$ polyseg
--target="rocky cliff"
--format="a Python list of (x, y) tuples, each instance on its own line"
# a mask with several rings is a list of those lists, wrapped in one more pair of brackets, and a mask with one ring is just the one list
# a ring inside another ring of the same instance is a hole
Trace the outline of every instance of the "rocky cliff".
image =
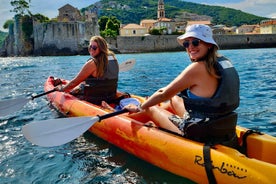
[(77, 21), (73, 22), (61, 22), (41, 23), (33, 22), (33, 28), (32, 41), (25, 41), (24, 36), (22, 32), (21, 19), (15, 17), (15, 23), (9, 27), (9, 34), (4, 43), (0, 53), (0, 56), (24, 56), (33, 55), (37, 56), (68, 55), (87, 54), (87, 47), (89, 43), (90, 38), (95, 35), (99, 35), (99, 30), (97, 20), (95, 17), (92, 21), (86, 22)]

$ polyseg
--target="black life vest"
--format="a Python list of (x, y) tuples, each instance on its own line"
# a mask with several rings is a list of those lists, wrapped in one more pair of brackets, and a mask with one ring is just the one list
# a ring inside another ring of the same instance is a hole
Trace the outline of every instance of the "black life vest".
[(235, 110), (239, 105), (239, 91), (240, 83), (238, 74), (236, 70), (230, 61), (224, 57), (218, 57), (218, 63), (217, 68), (219, 73), (221, 77), (220, 79), (218, 88), (212, 98), (189, 98), (187, 95), (187, 90), (182, 91), (180, 95), (184, 100), (184, 104), (187, 111), (191, 117), (196, 118), (215, 118), (223, 116), (228, 114)]
[[(238, 73), (237, 72), (229, 60), (224, 57), (218, 57), (218, 63), (217, 68), (219, 73), (221, 77), (220, 79), (218, 88), (212, 98), (189, 98), (187, 95), (187, 90), (184, 90), (180, 95), (184, 100), (184, 104), (187, 111), (190, 117), (184, 121), (185, 125), (182, 131), (184, 132), (184, 136), (190, 139), (209, 144), (217, 144), (219, 143), (231, 147), (236, 148), (238, 144), (236, 135), (237, 113), (233, 112), (239, 105), (239, 85), (240, 85)], [(194, 120), (198, 118), (202, 120), (195, 123)]]
[(119, 66), (117, 61), (113, 56), (109, 56), (108, 59), (108, 64), (102, 77), (96, 77), (90, 76), (85, 80), (84, 93), (84, 99), (88, 101), (96, 104), (100, 104), (103, 100), (108, 102), (116, 97), (118, 79), (119, 71)]

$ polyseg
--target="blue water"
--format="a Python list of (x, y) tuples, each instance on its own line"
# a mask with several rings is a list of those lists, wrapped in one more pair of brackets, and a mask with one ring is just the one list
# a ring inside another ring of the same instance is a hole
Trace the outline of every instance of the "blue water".
[[(188, 180), (174, 175), (155, 167), (136, 158), (92, 135), (86, 134), (67, 144), (52, 148), (44, 148), (33, 145), (24, 138), (21, 131), (23, 125), (36, 121), (61, 117), (48, 103), (45, 97), (40, 97), (28, 103), (19, 111), (4, 117), (0, 117), (0, 183), (126, 183), (192, 183)], [(237, 111), (239, 116), (238, 124), (245, 127), (255, 129), (276, 136), (276, 61), (276, 49), (251, 49), (246, 50), (225, 50), (219, 52), (232, 60), (240, 75), (241, 85), (240, 96), (242, 101)], [(0, 58), (0, 100), (15, 98), (22, 96), (28, 97), (33, 94), (43, 93), (43, 85), (49, 75), (67, 79), (72, 79), (89, 56), (71, 56), (69, 57), (34, 57)], [(149, 96), (157, 89), (167, 84), (183, 70), (190, 62), (185, 52), (130, 54), (121, 54), (116, 56), (121, 63), (130, 58), (135, 58), (137, 62), (132, 70), (120, 73), (119, 90), (145, 96)]]

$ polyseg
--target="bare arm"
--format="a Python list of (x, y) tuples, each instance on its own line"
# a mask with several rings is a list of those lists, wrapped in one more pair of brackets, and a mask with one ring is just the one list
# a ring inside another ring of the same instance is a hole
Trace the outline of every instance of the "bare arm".
[(94, 62), (94, 61), (90, 60), (92, 61), (90, 61), (86, 63), (85, 64), (77, 75), (67, 84), (63, 87), (63, 91), (68, 92), (72, 91), (71, 90), (82, 82), (89, 76), (96, 72), (96, 66)]
[(170, 99), (178, 93), (183, 90), (191, 87), (197, 84), (198, 77), (199, 79), (202, 66), (201, 67), (199, 63), (191, 63), (187, 68), (183, 70), (181, 74), (177, 76), (174, 80), (165, 87), (158, 90), (152, 95), (149, 98), (146, 102), (142, 104), (141, 108), (144, 109), (148, 108), (155, 105)]

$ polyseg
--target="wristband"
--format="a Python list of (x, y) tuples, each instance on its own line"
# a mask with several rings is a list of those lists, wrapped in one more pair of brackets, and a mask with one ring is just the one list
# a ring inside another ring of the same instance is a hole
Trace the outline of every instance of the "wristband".
[(141, 108), (141, 104), (140, 103), (137, 107), (138, 112), (140, 112), (144, 110)]

